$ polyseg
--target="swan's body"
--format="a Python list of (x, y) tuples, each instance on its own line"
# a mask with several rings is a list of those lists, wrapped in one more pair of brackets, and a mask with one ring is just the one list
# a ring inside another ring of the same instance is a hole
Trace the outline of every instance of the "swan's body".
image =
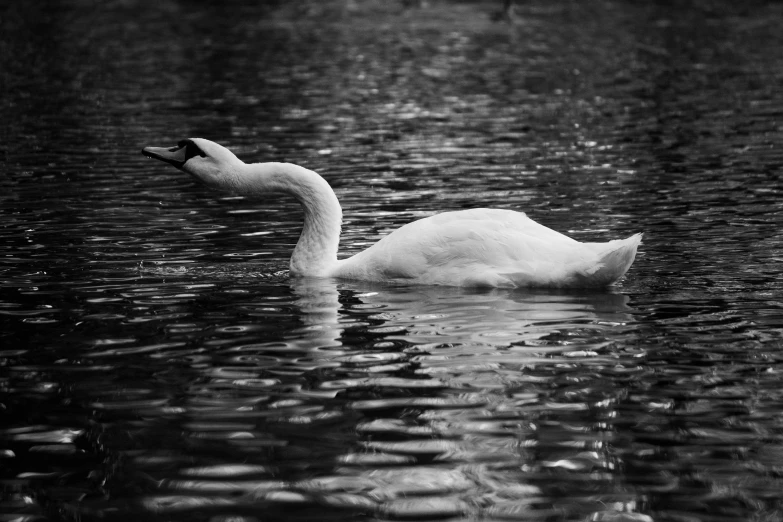
[(330, 277), (385, 282), (473, 287), (514, 287), (533, 286), (556, 287), (594, 287), (611, 285), (624, 275), (634, 260), (642, 234), (604, 243), (581, 243), (533, 221), (521, 212), (493, 209), (475, 209), (443, 213), (406, 224), (367, 249), (347, 259), (337, 260), (342, 211), (338, 201), (329, 184), (315, 172), (293, 164), (283, 163), (246, 164), (225, 148), (208, 140), (193, 138), (171, 148), (146, 147), (143, 151), (145, 155), (168, 162), (212, 187), (249, 195), (281, 192), (293, 195), (304, 207), (304, 223), (302, 233), (291, 257), (290, 270), (293, 276)]

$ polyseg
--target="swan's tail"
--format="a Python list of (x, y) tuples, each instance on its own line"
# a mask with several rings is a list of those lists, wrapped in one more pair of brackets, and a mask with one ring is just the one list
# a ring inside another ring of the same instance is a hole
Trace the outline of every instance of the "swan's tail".
[(599, 257), (596, 264), (583, 274), (586, 286), (607, 286), (615, 283), (626, 273), (634, 261), (636, 256), (638, 246), (642, 239), (643, 233), (638, 233), (628, 238), (611, 241), (607, 243), (593, 243)]

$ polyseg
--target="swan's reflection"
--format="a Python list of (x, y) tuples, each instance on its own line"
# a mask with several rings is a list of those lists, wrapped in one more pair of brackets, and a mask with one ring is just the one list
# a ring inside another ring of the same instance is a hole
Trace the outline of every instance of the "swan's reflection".
[[(550, 357), (563, 352), (594, 351), (612, 343), (609, 339), (633, 320), (627, 296), (616, 291), (587, 292), (487, 290), (480, 291), (446, 287), (401, 287), (311, 278), (290, 280), (304, 326), (290, 333), (289, 345), (308, 351), (319, 360), (345, 361), (348, 356), (354, 364), (361, 355), (365, 364), (376, 362), (378, 366), (362, 370), (379, 375), (402, 368), (401, 358), (418, 365), (417, 374), (436, 374), (449, 379), (449, 384), (483, 381), (488, 387), (498, 386), (485, 381), (507, 371), (517, 371), (521, 365), (535, 364), (545, 354)], [(356, 366), (349, 365), (336, 369), (339, 374), (358, 373)], [(345, 330), (350, 327), (353, 333), (346, 339)], [(340, 302), (340, 293), (345, 294), (344, 304)]]
[[(320, 278), (291, 279), (291, 291), (297, 298), (294, 304), (299, 308), (304, 328), (295, 332), (302, 336), (294, 341), (297, 346), (341, 346), (342, 325), (349, 317), (366, 319), (375, 325), (370, 332), (404, 340), (413, 344), (442, 343), (480, 344), (496, 347), (512, 343), (521, 344), (539, 339), (553, 332), (586, 327), (609, 329), (632, 321), (627, 296), (614, 290), (605, 290), (600, 292), (518, 291), (496, 289), (483, 291), (446, 287), (410, 287), (380, 286), (357, 282), (343, 282)], [(341, 307), (340, 292), (350, 293), (358, 301)]]
[[(303, 279), (290, 282), (308, 335), (299, 341), (314, 346), (342, 345), (341, 355), (332, 359), (339, 364), (323, 374), (320, 389), (339, 390), (348, 400), (348, 410), (360, 415), (348, 431), (359, 438), (333, 458), (340, 471), (290, 485), (293, 489), (322, 497), (324, 502), (351, 503), (354, 507), (394, 513), (401, 509), (431, 509), (434, 504), (446, 514), (462, 505), (482, 505), (486, 515), (511, 513), (535, 496), (542, 505), (547, 504), (549, 473), (561, 473), (561, 485), (592, 471), (611, 474), (618, 458), (609, 443), (616, 438), (613, 419), (617, 416), (625, 389), (612, 379), (614, 370), (626, 377), (636, 362), (615, 357), (612, 346), (634, 320), (627, 296), (616, 290), (600, 292), (521, 291), (481, 291), (436, 287), (399, 287), (361, 283)], [(410, 494), (419, 495), (422, 501), (410, 508)]]
[[(271, 503), (296, 500), (304, 505), (316, 498), (319, 504), (362, 514), (402, 515), (426, 511), (442, 516), (475, 508), (489, 517), (508, 514), (534, 497), (547, 501), (546, 473), (565, 469), (576, 474), (587, 466), (609, 474), (616, 459), (607, 443), (614, 435), (609, 423), (618, 406), (621, 390), (597, 371), (596, 355), (558, 360), (564, 350), (591, 349), (614, 338), (632, 318), (627, 296), (620, 293), (477, 291), (435, 287), (398, 287), (320, 279), (290, 279), (285, 293), (299, 324), (284, 333), (284, 340), (225, 347), (232, 365), (219, 374), (210, 369), (211, 383), (198, 382), (199, 390), (186, 405), (190, 450), (211, 457), (204, 466), (188, 466), (162, 485), (160, 494), (147, 498), (148, 509), (163, 512), (178, 502), (213, 501), (216, 492), (231, 491), (238, 495), (225, 501), (233, 507), (250, 505), (262, 498)], [(607, 355), (607, 370), (617, 366)]]
[(409, 324), (408, 339), (415, 342), (486, 342), (497, 345), (499, 341), (487, 340), (487, 336), (504, 337), (508, 340), (534, 339), (558, 329), (599, 322), (616, 324), (630, 321), (627, 295), (616, 293), (580, 293), (515, 291), (498, 289), (483, 291), (442, 287), (416, 288), (410, 289), (392, 289), (367, 298), (367, 303), (382, 300), (387, 306), (384, 317), (395, 322)]
[(303, 350), (310, 350), (322, 348), (334, 348), (342, 345), (340, 339), (342, 331), (339, 325), (339, 312), (340, 308), (339, 293), (335, 281), (324, 278), (292, 278), (291, 283), (291, 291), (297, 298), (293, 304), (299, 308), (301, 321), (305, 326), (292, 332), (290, 344)]

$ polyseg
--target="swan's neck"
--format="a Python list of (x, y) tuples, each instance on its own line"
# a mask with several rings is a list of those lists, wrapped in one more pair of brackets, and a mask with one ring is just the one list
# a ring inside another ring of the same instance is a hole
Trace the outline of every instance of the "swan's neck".
[(342, 217), (342, 211), (336, 196), (327, 182), (318, 174), (300, 166), (287, 163), (257, 163), (244, 166), (244, 171), (240, 177), (248, 185), (241, 188), (243, 192), (262, 194), (269, 192), (280, 192), (290, 194), (298, 200), (304, 209), (304, 221), (302, 233), (291, 257), (290, 268), (292, 275), (307, 276), (329, 276), (337, 264), (337, 255)]

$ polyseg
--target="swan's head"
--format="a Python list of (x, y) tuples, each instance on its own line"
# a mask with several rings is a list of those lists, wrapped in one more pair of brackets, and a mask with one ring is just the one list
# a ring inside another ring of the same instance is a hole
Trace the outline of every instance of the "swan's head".
[(224, 189), (230, 189), (236, 185), (240, 167), (245, 164), (225, 147), (211, 141), (200, 138), (191, 138), (180, 141), (175, 147), (145, 147), (141, 152), (146, 156), (166, 162), (189, 174), (210, 187)]

